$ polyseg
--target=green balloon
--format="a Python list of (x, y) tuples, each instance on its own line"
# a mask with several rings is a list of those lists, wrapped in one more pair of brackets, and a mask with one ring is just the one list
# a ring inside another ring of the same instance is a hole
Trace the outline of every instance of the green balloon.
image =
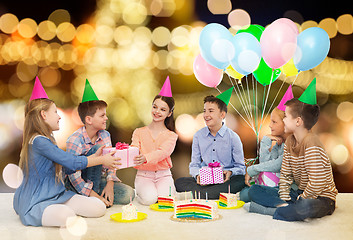
[(239, 33), (246, 32), (251, 34), (256, 37), (259, 42), (261, 37), (261, 36), (265, 28), (263, 26), (259, 25), (250, 25), (246, 28), (238, 30), (237, 34)]
[[(281, 73), (281, 71), (278, 67), (278, 69), (274, 69), (274, 71), (267, 65), (263, 59), (262, 57), (260, 63), (258, 67), (253, 73), (254, 76), (258, 82), (264, 86), (268, 85), (273, 82), (278, 78)], [(272, 75), (272, 80), (271, 78)]]

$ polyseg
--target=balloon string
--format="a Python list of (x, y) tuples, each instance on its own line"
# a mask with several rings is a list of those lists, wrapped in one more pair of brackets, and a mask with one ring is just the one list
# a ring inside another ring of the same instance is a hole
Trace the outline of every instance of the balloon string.
[[(281, 90), (285, 82), (286, 81), (282, 81), (282, 83), (279, 90), (278, 90), (277, 94), (274, 99), (269, 109), (269, 111), (268, 111), (266, 116), (265, 117), (264, 121), (265, 121), (269, 113), (270, 109), (272, 109), (272, 107), (279, 94), (279, 93)], [(299, 71), (296, 75), (295, 79), (294, 80), (291, 85), (293, 86), (300, 72)]]
[(259, 129), (259, 133), (261, 130), (263, 122), (263, 118), (267, 103), (269, 95), (269, 92), (271, 88), (273, 75), (274, 73), (274, 69), (272, 69), (272, 73), (271, 75), (270, 82), (267, 93), (264, 107), (262, 112), (261, 119), (261, 123)]
[[(244, 110), (245, 113), (248, 120), (247, 120), (250, 125), (251, 125), (251, 121), (249, 115), (249, 114), (245, 105), (245, 102), (241, 94), (241, 90), (239, 88), (238, 84), (236, 84), (237, 88), (238, 89), (236, 89), (232, 80), (229, 76), (228, 76), (231, 83), (233, 87), (234, 91), (237, 95), (239, 100), (240, 100), (241, 105)], [(252, 129), (254, 128), (252, 127), (251, 127)]]
[(251, 99), (249, 89), (248, 79), (246, 75), (246, 81), (248, 96), (248, 102), (249, 110), (252, 121), (253, 123), (254, 118), (252, 114), (251, 107)]
[(256, 138), (257, 146), (259, 142), (258, 126), (257, 119), (257, 92), (256, 94), (257, 90), (257, 86), (256, 88), (256, 92), (255, 90), (254, 81), (254, 76), (252, 75), (253, 92), (253, 96), (254, 108), (253, 106), (254, 112), (255, 128)]
[(237, 93), (237, 91), (232, 80), (228, 74), (228, 77), (233, 87), (234, 91), (238, 97), (240, 101), (242, 108), (243, 108), (247, 118), (250, 124), (251, 121), (248, 111), (247, 107), (245, 105), (245, 101), (244, 101), (242, 96), (241, 94), (241, 90), (239, 88), (238, 84), (236, 84), (238, 91)]
[[(246, 94), (246, 90), (244, 88), (242, 83), (241, 85), (242, 91), (244, 94), (243, 101), (245, 106), (246, 106), (245, 108), (247, 112), (247, 115), (249, 122), (253, 124), (253, 119), (251, 111), (251, 105), (249, 101), (246, 101), (249, 99), (244, 95)], [(248, 80), (246, 75), (246, 77), (246, 83)]]
[(296, 76), (293, 82), (292, 81), (292, 86), (294, 86), (295, 81), (296, 81), (298, 76), (301, 72), (300, 70), (296, 75)]
[[(229, 103), (238, 114), (245, 122), (250, 128), (254, 131), (254, 130), (251, 126), (239, 112), (233, 105), (230, 101)], [(218, 88), (219, 87), (214, 87), (219, 91), (217, 92), (222, 93)]]
[(282, 88), (285, 82), (286, 81), (282, 81), (282, 83), (278, 91), (277, 92), (277, 93), (273, 101), (272, 102), (272, 103), (267, 112), (265, 115), (265, 119), (264, 117), (263, 122), (265, 122), (269, 114), (272, 110), (272, 108)]

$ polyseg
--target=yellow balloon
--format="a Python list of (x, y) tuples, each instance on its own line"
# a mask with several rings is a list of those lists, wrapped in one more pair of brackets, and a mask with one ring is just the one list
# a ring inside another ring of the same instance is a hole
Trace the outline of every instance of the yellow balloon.
[(294, 76), (298, 74), (298, 69), (295, 67), (293, 59), (289, 59), (291, 60), (288, 62), (280, 68), (283, 73), (288, 77), (290, 76)]
[(239, 73), (235, 70), (234, 69), (230, 64), (226, 69), (226, 72), (227, 74), (235, 79), (240, 79), (245, 75), (243, 75)]

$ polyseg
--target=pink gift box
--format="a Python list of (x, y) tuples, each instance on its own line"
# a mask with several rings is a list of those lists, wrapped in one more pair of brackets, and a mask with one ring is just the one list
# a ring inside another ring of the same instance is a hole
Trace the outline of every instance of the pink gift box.
[(264, 186), (274, 187), (278, 186), (279, 181), (280, 173), (268, 172), (261, 172), (258, 176), (254, 183), (256, 183), (260, 185), (266, 185)]
[(126, 143), (123, 148), (125, 149), (109, 148), (103, 148), (103, 155), (104, 155), (112, 151), (116, 151), (117, 152), (113, 155), (116, 157), (122, 158), (121, 159), (120, 163), (121, 163), (118, 168), (120, 169), (127, 168), (135, 166), (134, 161), (135, 156), (138, 156), (139, 154), (139, 150), (137, 147), (133, 147), (129, 146)]
[(220, 184), (224, 182), (223, 175), (223, 169), (221, 166), (213, 167), (212, 167), (207, 166), (203, 167), (199, 170), (200, 182), (201, 185), (216, 184)]

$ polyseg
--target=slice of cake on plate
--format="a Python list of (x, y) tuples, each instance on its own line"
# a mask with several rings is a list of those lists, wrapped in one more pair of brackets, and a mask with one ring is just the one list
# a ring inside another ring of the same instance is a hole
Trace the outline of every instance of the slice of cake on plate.
[(225, 207), (230, 208), (228, 207), (233, 207), (237, 206), (237, 195), (232, 193), (220, 193), (219, 200), (219, 204), (221, 207)]
[(130, 220), (137, 219), (137, 211), (136, 206), (131, 203), (122, 207), (122, 219), (125, 220)]
[(161, 209), (172, 209), (174, 206), (175, 197), (167, 196), (158, 196), (158, 208)]

